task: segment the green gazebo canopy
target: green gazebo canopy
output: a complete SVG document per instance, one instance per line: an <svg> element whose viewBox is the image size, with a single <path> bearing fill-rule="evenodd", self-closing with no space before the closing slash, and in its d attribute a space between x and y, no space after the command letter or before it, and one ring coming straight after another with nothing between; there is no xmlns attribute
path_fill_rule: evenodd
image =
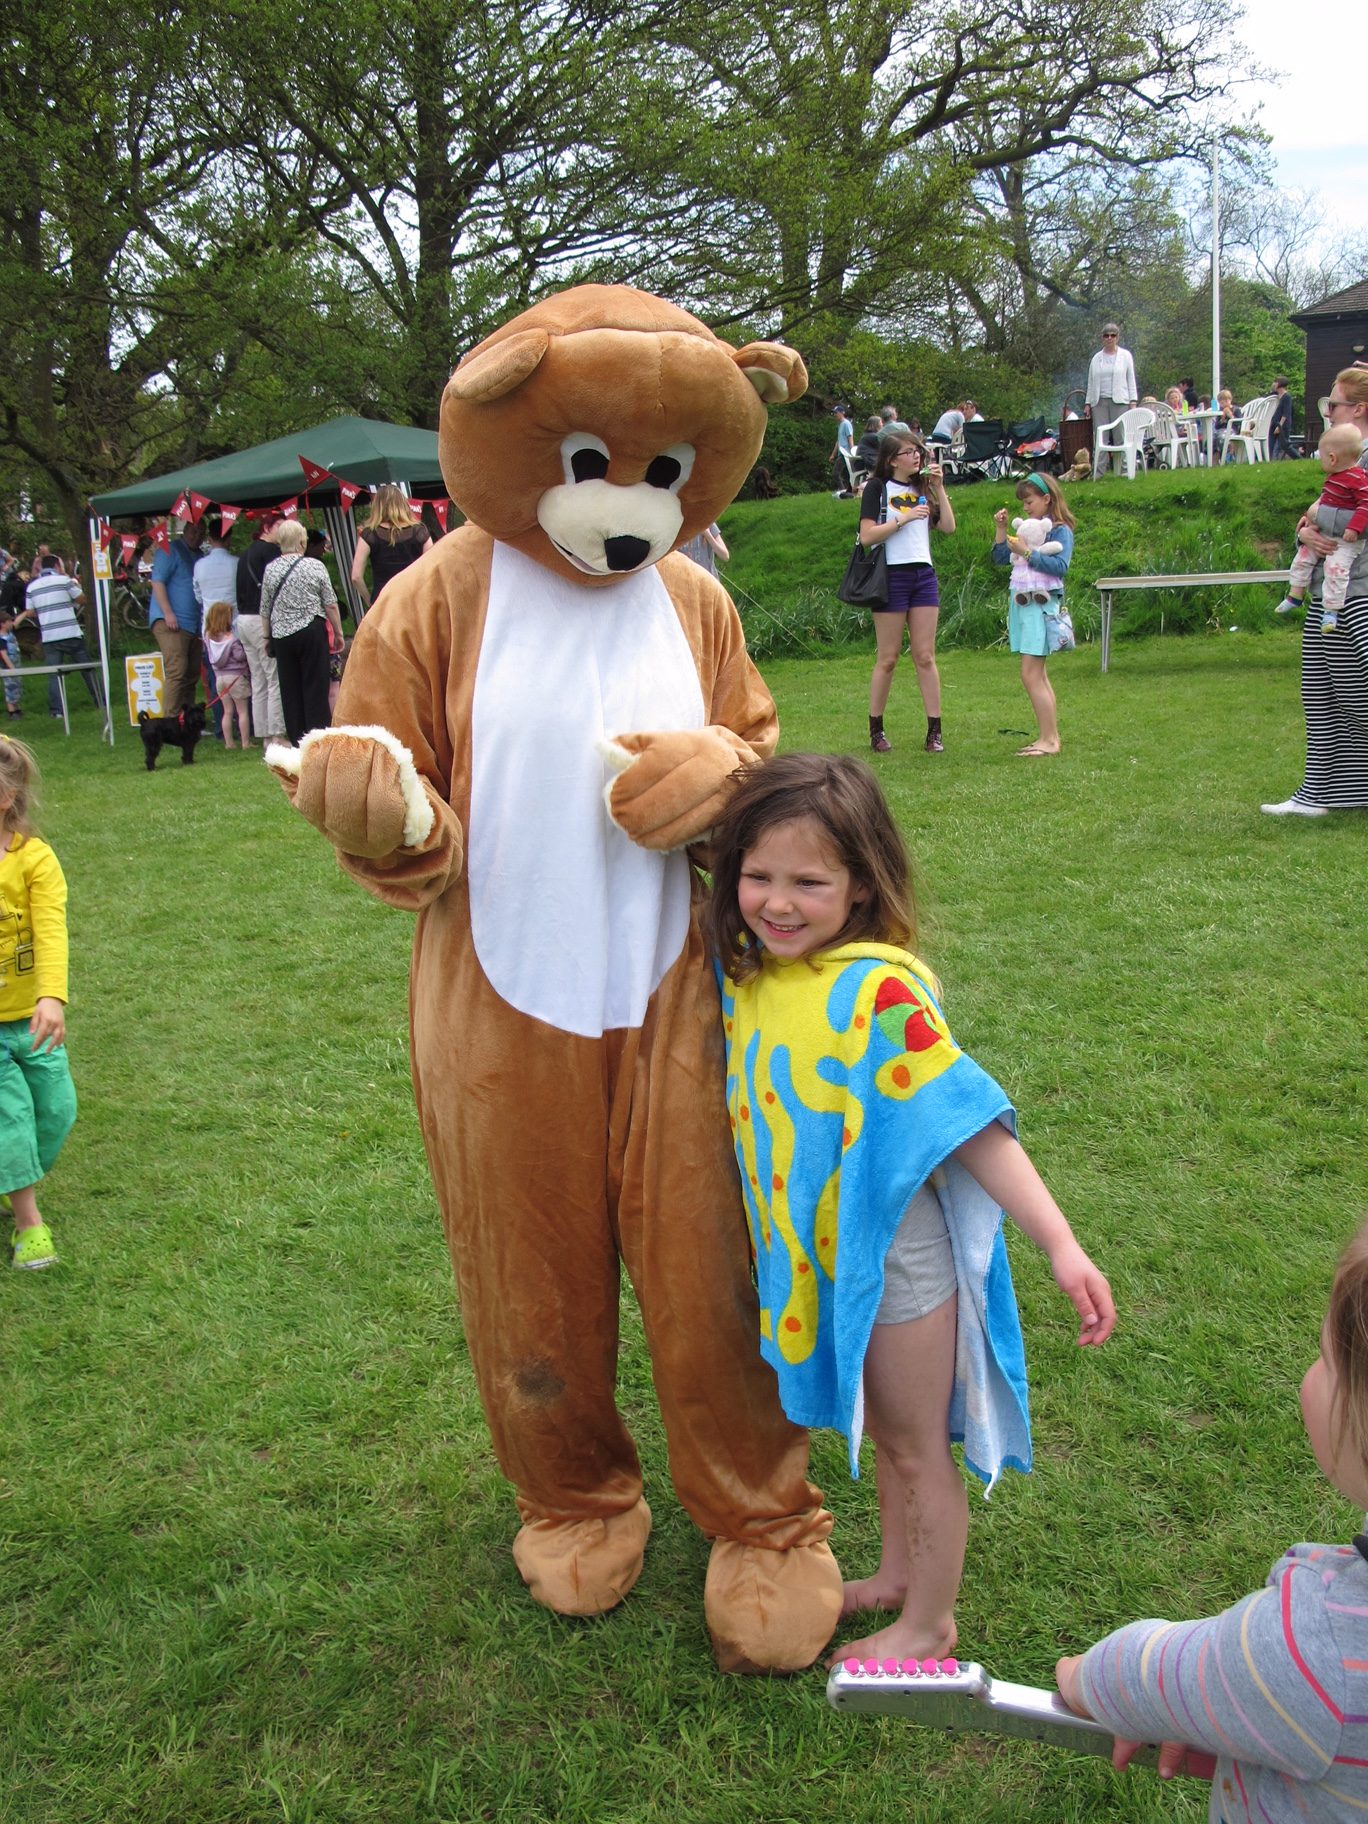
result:
<svg viewBox="0 0 1368 1824"><path fill-rule="evenodd" d="M434 432L345 415L235 454L197 464L91 498L92 511L106 518L167 512L182 493L198 493L214 503L251 507L271 506L304 492L305 476L298 459L302 456L348 481L370 488L387 481L400 481L413 496L446 498ZM336 483L327 479L309 490L311 504L334 507L340 501Z"/></svg>

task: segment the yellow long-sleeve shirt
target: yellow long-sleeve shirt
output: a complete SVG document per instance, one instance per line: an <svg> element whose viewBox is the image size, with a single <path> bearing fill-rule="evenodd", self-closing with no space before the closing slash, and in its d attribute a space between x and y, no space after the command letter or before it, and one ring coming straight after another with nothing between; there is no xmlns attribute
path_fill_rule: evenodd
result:
<svg viewBox="0 0 1368 1824"><path fill-rule="evenodd" d="M60 864L49 846L36 837L11 836L0 856L0 1023L28 1018L33 1014L38 998L53 997L65 1003L68 997L68 944L66 924L67 887Z"/></svg>

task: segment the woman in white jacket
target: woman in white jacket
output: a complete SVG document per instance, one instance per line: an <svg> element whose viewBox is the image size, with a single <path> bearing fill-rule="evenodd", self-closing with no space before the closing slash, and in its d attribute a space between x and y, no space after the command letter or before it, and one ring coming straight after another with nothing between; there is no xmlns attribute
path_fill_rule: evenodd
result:
<svg viewBox="0 0 1368 1824"><path fill-rule="evenodd" d="M1092 358L1089 369L1084 416L1091 418L1095 449L1101 428L1113 423L1123 411L1136 405L1139 397L1132 353L1119 344L1120 327L1109 321L1103 327L1101 348ZM1111 458L1112 462L1119 465L1119 458Z"/></svg>

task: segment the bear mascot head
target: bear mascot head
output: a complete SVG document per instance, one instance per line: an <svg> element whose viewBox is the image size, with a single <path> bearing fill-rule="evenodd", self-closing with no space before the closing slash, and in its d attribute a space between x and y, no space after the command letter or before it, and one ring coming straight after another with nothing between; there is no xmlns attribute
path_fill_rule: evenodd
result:
<svg viewBox="0 0 1368 1824"><path fill-rule="evenodd" d="M441 466L451 497L471 522L567 579L599 586L650 566L712 522L733 499L761 450L768 404L800 398L808 379L801 357L784 345L762 341L734 350L692 315L666 301L626 287L588 285L550 297L497 330L463 358L444 391L440 430Z"/></svg>
<svg viewBox="0 0 1368 1824"><path fill-rule="evenodd" d="M676 550L729 504L762 447L767 403L799 397L807 381L800 357L778 343L733 349L681 308L625 287L584 286L541 301L467 353L444 390L439 443L448 490L468 520L387 582L356 632L332 725L267 754L296 806L334 845L341 866L380 900L418 912L410 985L411 1053L420 1123L459 1287L467 1345L499 1465L515 1490L521 1523L512 1557L535 1599L563 1614L599 1614L620 1602L640 1573L651 1522L638 1457L615 1403L620 1278L624 1265L640 1302L675 1489L710 1546L703 1606L719 1665L732 1670L793 1670L813 1662L838 1620L842 1589L819 1492L806 1480L807 1435L784 1418L773 1372L763 1361L737 1166L728 1125L719 992L702 933L702 886L685 850L718 820L737 770L768 757L778 736L773 702L749 658L736 608L715 578Z"/></svg>

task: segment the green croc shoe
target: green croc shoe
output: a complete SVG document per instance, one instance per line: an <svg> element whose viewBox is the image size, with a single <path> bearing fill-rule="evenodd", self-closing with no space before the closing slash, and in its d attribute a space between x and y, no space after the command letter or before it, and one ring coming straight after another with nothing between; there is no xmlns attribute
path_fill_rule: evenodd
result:
<svg viewBox="0 0 1368 1824"><path fill-rule="evenodd" d="M36 1270L46 1268L56 1263L57 1257L51 1233L46 1224L41 1222L34 1226L15 1233L12 1248L12 1266L16 1269Z"/></svg>

